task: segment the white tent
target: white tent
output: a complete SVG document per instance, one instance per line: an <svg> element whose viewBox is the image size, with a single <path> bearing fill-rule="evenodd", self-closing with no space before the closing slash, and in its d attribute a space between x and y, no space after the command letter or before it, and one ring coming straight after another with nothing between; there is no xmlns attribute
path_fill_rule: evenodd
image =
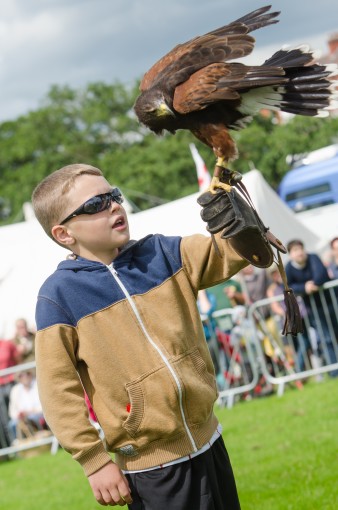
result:
<svg viewBox="0 0 338 510"><path fill-rule="evenodd" d="M55 269L58 263L67 256L67 251L50 240L44 232L36 219L0 228L1 261L0 270L0 337L8 338L14 334L14 323L17 318L26 318L30 326L34 328L34 315L37 293L42 283Z"/></svg>
<svg viewBox="0 0 338 510"><path fill-rule="evenodd" d="M309 251L321 251L326 239L322 239L300 221L297 216L279 197L266 181L258 170L253 170L244 175L243 181L261 218L266 226L285 244L290 240L296 238L302 239ZM162 233L168 235L188 235L194 233L206 233L205 225L200 216L200 208L196 202L199 192L181 199L135 214L130 217L131 234L135 238L141 237L149 233Z"/></svg>
<svg viewBox="0 0 338 510"><path fill-rule="evenodd" d="M1 263L0 268L0 337L9 338L13 333L15 319L22 317L27 319L30 326L34 326L34 311L38 290L42 283L55 269L58 263L67 256L68 251L60 247L49 239L35 219L24 222L0 228ZM296 215L284 204L266 182L257 170L253 170L244 176L244 182L251 195L253 201L266 226L270 227L271 231L285 243L292 238L299 238L303 239L308 250L319 251L323 243L321 239L298 220ZM132 239L138 239L150 233L162 233L166 235L179 235L183 236L195 233L207 233L203 222L200 217L200 207L196 202L199 192L181 199L138 213L129 215L130 230Z"/></svg>

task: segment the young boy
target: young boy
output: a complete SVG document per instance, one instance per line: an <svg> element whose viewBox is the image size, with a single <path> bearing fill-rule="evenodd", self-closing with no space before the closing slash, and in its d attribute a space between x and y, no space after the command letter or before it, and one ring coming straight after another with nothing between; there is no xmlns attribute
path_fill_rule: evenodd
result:
<svg viewBox="0 0 338 510"><path fill-rule="evenodd" d="M128 223L119 190L111 187L98 168L74 163L51 174L38 185L33 194L33 205L37 218L49 236L72 253L44 283L39 293L36 312L37 329L36 346L37 375L40 395L46 420L63 447L82 465L97 500L102 505L128 505L131 510L212 510L238 510L240 506L230 463L221 435L221 428L212 410L217 396L213 365L204 336L196 301L198 290L209 287L230 277L246 265L225 240L217 239L222 256L216 253L210 236L194 235L185 238L150 235L138 241L130 241ZM85 389L105 436L105 445L89 421L84 396ZM115 462L108 452L115 452Z"/></svg>

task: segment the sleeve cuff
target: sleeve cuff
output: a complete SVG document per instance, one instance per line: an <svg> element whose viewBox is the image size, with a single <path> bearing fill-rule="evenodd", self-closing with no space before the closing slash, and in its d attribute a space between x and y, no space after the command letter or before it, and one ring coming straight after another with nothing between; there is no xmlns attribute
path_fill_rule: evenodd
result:
<svg viewBox="0 0 338 510"><path fill-rule="evenodd" d="M113 461L109 453L105 449L103 443L98 443L95 447L84 453L79 457L75 456L73 458L80 463L87 477L97 471L109 462Z"/></svg>

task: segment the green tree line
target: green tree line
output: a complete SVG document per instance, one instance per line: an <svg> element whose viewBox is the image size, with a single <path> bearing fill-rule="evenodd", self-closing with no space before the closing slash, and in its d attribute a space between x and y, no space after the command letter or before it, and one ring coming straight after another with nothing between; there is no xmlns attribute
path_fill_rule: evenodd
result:
<svg viewBox="0 0 338 510"><path fill-rule="evenodd" d="M88 163L100 167L111 183L120 187L126 195L140 210L145 209L164 201L169 201L198 191L195 167L189 149L189 143L194 142L211 172L215 162L212 151L200 143L188 132L183 131L158 137L139 125L132 108L138 92L138 82L129 87L118 82L111 84L99 82L89 84L83 89L73 89L68 86L53 86L42 102L39 108L15 119L0 123L0 225L22 220L22 204L30 200L32 191L39 181L53 171L65 165L78 162ZM260 170L271 185L276 187L289 167L286 162L287 155L307 152L337 142L338 118L309 118L295 117L287 123L279 125L275 123L275 117L258 116L249 127L234 134L239 150L239 158L231 167L244 174L254 166Z"/></svg>

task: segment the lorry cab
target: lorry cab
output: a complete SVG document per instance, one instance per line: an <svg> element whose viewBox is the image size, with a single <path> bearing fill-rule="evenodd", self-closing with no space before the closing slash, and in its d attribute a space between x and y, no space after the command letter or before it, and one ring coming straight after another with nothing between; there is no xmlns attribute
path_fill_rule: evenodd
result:
<svg viewBox="0 0 338 510"><path fill-rule="evenodd" d="M312 152L304 158L299 160L289 172L284 176L279 186L278 192L283 201L295 212L299 212L320 207L331 204L338 203L338 144L326 147Z"/></svg>

